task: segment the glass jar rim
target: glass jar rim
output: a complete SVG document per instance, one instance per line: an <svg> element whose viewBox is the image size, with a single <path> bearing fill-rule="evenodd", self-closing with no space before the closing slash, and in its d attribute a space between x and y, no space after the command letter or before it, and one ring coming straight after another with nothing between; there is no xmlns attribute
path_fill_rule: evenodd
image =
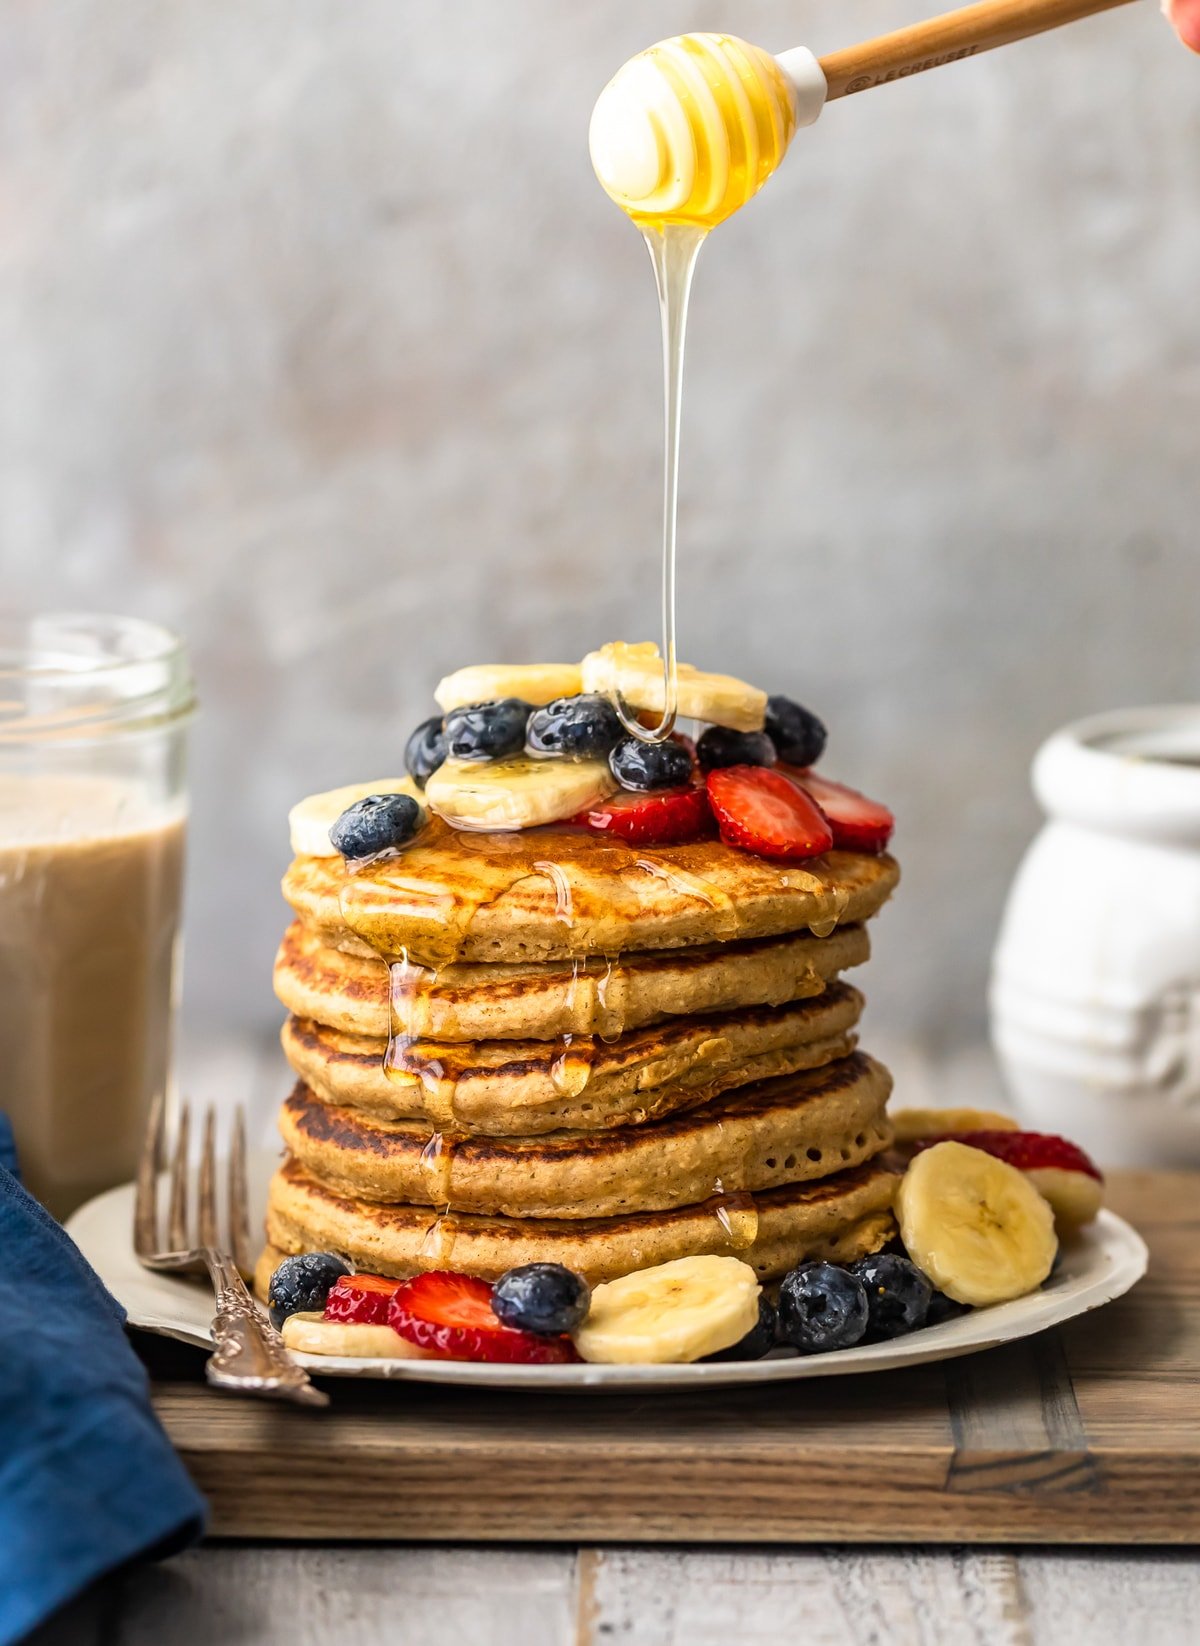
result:
<svg viewBox="0 0 1200 1646"><path fill-rule="evenodd" d="M46 739L78 741L149 729L190 717L196 707L195 690L184 642L170 630L148 620L110 614L69 611L24 615L0 610L0 744Z"/></svg>

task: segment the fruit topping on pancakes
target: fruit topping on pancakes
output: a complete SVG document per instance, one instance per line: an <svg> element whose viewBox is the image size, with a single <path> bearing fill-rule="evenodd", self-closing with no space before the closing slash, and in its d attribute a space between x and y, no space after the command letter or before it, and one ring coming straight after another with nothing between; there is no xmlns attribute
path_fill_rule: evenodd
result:
<svg viewBox="0 0 1200 1646"><path fill-rule="evenodd" d="M406 794L419 801L420 791L411 777L405 776L349 785L308 796L291 808L288 817L291 849L299 856L336 857L339 851L332 841L329 833L341 816L356 802L371 796Z"/></svg>
<svg viewBox="0 0 1200 1646"><path fill-rule="evenodd" d="M956 1302L980 1307L1018 1298L1038 1288L1049 1275L1057 1250L1053 1213L1049 1204L1020 1170L995 1156L957 1141L943 1140L916 1155L898 1188L896 1210L905 1249L933 1284Z"/></svg>
<svg viewBox="0 0 1200 1646"><path fill-rule="evenodd" d="M617 836L634 845L672 844L702 838L713 832L713 822L706 789L695 783L678 788L644 793L623 792L601 801L579 814L574 820L596 832Z"/></svg>
<svg viewBox="0 0 1200 1646"><path fill-rule="evenodd" d="M399 1283L396 1279L369 1273L356 1273L341 1276L330 1292L325 1305L324 1318L331 1321L343 1321L374 1325L387 1325L388 1307Z"/></svg>
<svg viewBox="0 0 1200 1646"><path fill-rule="evenodd" d="M632 736L622 737L609 756L609 768L622 789L642 792L683 787L691 781L693 764L690 750L669 737L659 742L647 742Z"/></svg>
<svg viewBox="0 0 1200 1646"><path fill-rule="evenodd" d="M524 750L527 725L533 706L518 698L503 698L460 707L447 713L443 724L448 758L465 762L490 761L520 754Z"/></svg>
<svg viewBox="0 0 1200 1646"><path fill-rule="evenodd" d="M430 778L425 792L429 807L453 827L469 832L500 832L526 829L567 821L611 794L618 787L606 762L597 760L546 760L522 755L486 763L448 759Z"/></svg>
<svg viewBox="0 0 1200 1646"><path fill-rule="evenodd" d="M1073 1228L1090 1221L1099 1210L1103 1199L1103 1176L1095 1164L1081 1148L1062 1137L1017 1130L952 1130L948 1138L1005 1161L1025 1174L1051 1206L1060 1227ZM918 1150L930 1147L932 1143L922 1142L917 1144Z"/></svg>
<svg viewBox="0 0 1200 1646"><path fill-rule="evenodd" d="M306 1252L286 1258L272 1274L268 1295L269 1310L272 1322L278 1330L288 1317L298 1312L320 1310L337 1280L348 1273L348 1265L330 1252Z"/></svg>
<svg viewBox="0 0 1200 1646"><path fill-rule="evenodd" d="M886 848L894 828L894 817L887 808L850 788L820 776L810 770L789 770L788 775L805 790L816 803L833 831L833 843L836 849L879 852Z"/></svg>
<svg viewBox="0 0 1200 1646"><path fill-rule="evenodd" d="M658 647L652 643L613 642L584 657L581 667L583 689L622 702L627 708L659 715L665 710L664 665ZM762 730L768 702L766 693L734 677L702 671L683 663L677 665L677 712L680 717L743 731Z"/></svg>
<svg viewBox="0 0 1200 1646"><path fill-rule="evenodd" d="M804 769L817 763L824 751L827 735L825 725L810 711L786 696L775 695L768 697L764 729L774 745L779 760Z"/></svg>
<svg viewBox="0 0 1200 1646"><path fill-rule="evenodd" d="M742 765L770 767L776 763L777 755L775 745L766 732L736 732L720 726L711 726L702 734L695 748L700 768L705 774L714 769Z"/></svg>
<svg viewBox="0 0 1200 1646"><path fill-rule="evenodd" d="M492 1296L492 1307L498 1318L506 1325L539 1334L563 1334L575 1330L587 1316L590 1300L590 1291L584 1279L561 1264L549 1263L533 1263L517 1267L509 1271L496 1282Z"/></svg>
<svg viewBox="0 0 1200 1646"><path fill-rule="evenodd" d="M815 714L789 697L768 694L734 677L677 666L676 714L693 724L695 739L676 729L662 737L629 735L621 715L635 714L650 733L664 716L666 695L662 657L654 644L611 643L574 664L482 665L465 668L441 680L435 694L443 712L417 724L404 745L405 778L329 791L300 802L290 813L292 844L297 856L341 856L355 866L394 854L421 837L430 812L458 830L491 834L569 824L643 845L672 845L713 838L715 817L725 844L784 861L817 855L832 848L879 853L890 838L894 821L886 808L811 771L824 749L827 731ZM705 791L704 779L723 773L731 775Z"/></svg>
<svg viewBox="0 0 1200 1646"><path fill-rule="evenodd" d="M525 745L530 754L575 759L608 758L617 744L625 738L625 732L617 713L608 699L597 694L581 694L576 696L560 698L537 710L529 718Z"/></svg>
<svg viewBox="0 0 1200 1646"><path fill-rule="evenodd" d="M960 1107L942 1109L911 1107L893 1111L890 1115L897 1144L911 1143L923 1138L937 1139L965 1132L1018 1130L1017 1121L999 1112Z"/></svg>
<svg viewBox="0 0 1200 1646"><path fill-rule="evenodd" d="M799 1265L786 1276L779 1287L778 1328L781 1341L803 1354L812 1354L853 1347L865 1337L869 1318L869 1308L865 1286L855 1274L830 1262L810 1261Z"/></svg>
<svg viewBox="0 0 1200 1646"><path fill-rule="evenodd" d="M371 794L355 802L342 812L329 831L330 842L348 859L377 858L384 854L393 852L413 838L422 823L422 807L411 796L400 793Z"/></svg>
<svg viewBox="0 0 1200 1646"><path fill-rule="evenodd" d="M760 1285L754 1269L734 1256L697 1255L677 1259L624 1276L595 1288L588 1316L575 1334L575 1345L584 1360L602 1363L689 1363L737 1345L759 1322Z"/></svg>
<svg viewBox="0 0 1200 1646"><path fill-rule="evenodd" d="M401 1336L418 1347L452 1358L512 1364L561 1363L578 1359L570 1340L564 1336L545 1336L505 1325L492 1308L493 1287L483 1280L447 1271L430 1271L400 1283L389 1305L389 1324Z"/></svg>
<svg viewBox="0 0 1200 1646"><path fill-rule="evenodd" d="M405 764L410 777L420 789L424 789L430 776L446 759L447 752L443 724L443 716L436 715L421 723L410 736L405 747Z"/></svg>
<svg viewBox="0 0 1200 1646"><path fill-rule="evenodd" d="M783 773L761 767L744 766L718 769L709 773L706 781L709 801L724 842L769 858L791 860L808 858L830 850L834 841L833 832L819 807L805 791Z"/></svg>

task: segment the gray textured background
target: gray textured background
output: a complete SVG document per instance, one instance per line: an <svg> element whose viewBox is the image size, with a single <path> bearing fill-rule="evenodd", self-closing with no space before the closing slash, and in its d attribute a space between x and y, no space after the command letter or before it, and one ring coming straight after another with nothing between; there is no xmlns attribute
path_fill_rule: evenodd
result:
<svg viewBox="0 0 1200 1646"><path fill-rule="evenodd" d="M378 0L2 0L0 7L0 537L5 598L29 605L90 605L160 617L189 637L206 705L196 736L187 1001L192 1033L274 1022L269 984L289 802L305 791L394 769L438 674L467 660L572 658L605 639L656 633L660 386L652 280L641 244L592 180L584 140L593 95L624 57L666 32L723 25L765 45L831 48L920 16L917 4L671 4ZM880 931L870 983L877 1025L945 1045L980 1031L986 961L1006 883L1036 820L1025 773L1035 743L1061 720L1107 705L1195 696L1200 365L1200 69L1147 4L830 107L765 195L705 248L695 295L684 439L682 655L803 696L831 723L829 768L894 803L906 886Z"/></svg>

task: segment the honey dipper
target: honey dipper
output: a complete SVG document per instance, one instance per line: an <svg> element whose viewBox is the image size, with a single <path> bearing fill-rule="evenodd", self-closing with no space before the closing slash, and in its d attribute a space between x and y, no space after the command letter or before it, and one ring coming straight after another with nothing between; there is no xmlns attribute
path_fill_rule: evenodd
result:
<svg viewBox="0 0 1200 1646"><path fill-rule="evenodd" d="M604 189L631 217L644 224L686 223L710 229L750 199L779 165L797 127L814 123L826 102L969 57L1121 5L1129 0L982 0L974 4L819 57L803 46L773 55L730 35L696 33L660 42L627 62L599 95L588 138L593 164Z"/></svg>

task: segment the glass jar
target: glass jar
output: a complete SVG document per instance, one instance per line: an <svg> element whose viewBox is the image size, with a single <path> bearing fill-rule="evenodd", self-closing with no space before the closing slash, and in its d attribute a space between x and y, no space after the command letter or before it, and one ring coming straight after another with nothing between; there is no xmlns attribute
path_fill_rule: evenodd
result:
<svg viewBox="0 0 1200 1646"><path fill-rule="evenodd" d="M196 700L185 651L174 634L141 620L85 614L53 614L30 618L0 617L0 1107L13 1123L24 1182L61 1219L89 1197L133 1176L150 1099L169 1090L179 967L182 879L186 820L185 743Z"/></svg>

